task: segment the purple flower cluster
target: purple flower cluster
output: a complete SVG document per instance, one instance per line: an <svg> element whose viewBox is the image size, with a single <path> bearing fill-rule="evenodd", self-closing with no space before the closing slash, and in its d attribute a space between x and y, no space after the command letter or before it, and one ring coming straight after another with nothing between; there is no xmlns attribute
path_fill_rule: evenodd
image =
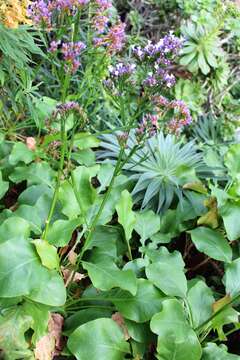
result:
<svg viewBox="0 0 240 360"><path fill-rule="evenodd" d="M56 110L54 114L55 116L59 114L62 116L72 111L75 111L80 112L80 107L78 103L73 101L69 101L71 102L62 103L58 105L57 104Z"/></svg>
<svg viewBox="0 0 240 360"><path fill-rule="evenodd" d="M175 76L169 72L169 68L174 58L179 52L181 48L182 44L181 40L170 33L156 43L149 41L145 47L136 47L132 50L134 54L140 63L149 64L150 68L150 72L148 73L146 78L143 82L143 87L154 87L162 85L166 86L168 88L172 87L175 83Z"/></svg>
<svg viewBox="0 0 240 360"><path fill-rule="evenodd" d="M101 11L104 11L109 8L112 7L112 1L110 0L95 0L96 3Z"/></svg>
<svg viewBox="0 0 240 360"><path fill-rule="evenodd" d="M162 68L160 68L153 74L154 73L149 73L147 77L143 82L143 85L147 87L153 87L161 85L165 85L166 87L170 88L175 84L176 80L174 75L169 73L166 69Z"/></svg>
<svg viewBox="0 0 240 360"><path fill-rule="evenodd" d="M115 53L121 51L124 45L125 39L125 24L121 23L120 23L110 28L107 34L102 36L103 37L98 37L94 38L94 43L96 47L98 47L103 46L107 48L109 53Z"/></svg>
<svg viewBox="0 0 240 360"><path fill-rule="evenodd" d="M159 129L159 118L157 115L151 114L146 114L143 118L139 126L136 130L136 135L138 140L141 140L144 136L150 137L155 135Z"/></svg>
<svg viewBox="0 0 240 360"><path fill-rule="evenodd" d="M123 23L119 21L119 22L108 29L106 29L106 34L104 34L104 31L103 26L100 28L101 32L97 31L98 35L103 35L94 38L94 45L97 47L103 46L106 47L109 54L116 53L121 51L125 43L126 38L125 29L126 25ZM105 27L106 23L104 26Z"/></svg>
<svg viewBox="0 0 240 360"><path fill-rule="evenodd" d="M65 67L66 71L68 72L75 73L79 67L80 65L79 57L82 52L86 47L86 45L82 42L80 41L75 43L71 42L67 43L67 42L62 43L61 48L61 52L63 56L64 61L66 62ZM61 42L59 41L51 41L49 51L52 52L56 52Z"/></svg>
<svg viewBox="0 0 240 360"><path fill-rule="evenodd" d="M63 11L68 11L73 12L76 8L81 7L89 3L90 0L36 0L32 2L31 3L31 4L28 11L29 15L32 19L33 22L37 25L44 25L50 28L52 26L52 22L53 16L56 11L60 12Z"/></svg>
<svg viewBox="0 0 240 360"><path fill-rule="evenodd" d="M109 66L109 70L111 77L115 78L119 78L125 76L130 76L134 71L136 67L136 65L134 64L129 64L125 65L125 64L121 62L117 64L115 65L117 66Z"/></svg>
<svg viewBox="0 0 240 360"><path fill-rule="evenodd" d="M29 16L35 24L40 25L44 24L45 25L48 27L51 27L52 13L49 6L49 1L39 0L35 0L37 1L33 1L29 7L28 12Z"/></svg>
<svg viewBox="0 0 240 360"><path fill-rule="evenodd" d="M86 5L89 1L90 0L55 0L51 2L53 3L49 3L50 8L52 8L52 10L60 10L58 11L65 10L69 10L71 11L75 8L73 7L78 7Z"/></svg>
<svg viewBox="0 0 240 360"><path fill-rule="evenodd" d="M92 20L93 27L95 32L98 34L103 34L107 29L108 22L110 21L108 12L107 10L112 7L112 5L111 1L107 0L96 0L95 2L97 6L95 15L94 16Z"/></svg>
<svg viewBox="0 0 240 360"><path fill-rule="evenodd" d="M173 112L173 116L174 116L170 121L168 125L168 127L170 131L175 133L179 133L183 127L188 125L192 123L192 118L189 110L187 106L184 101L180 100L174 100L170 101L164 97L162 96L157 96L153 97L153 102L156 106L156 110L160 113L162 113L162 109L167 112L167 111L172 110Z"/></svg>
<svg viewBox="0 0 240 360"><path fill-rule="evenodd" d="M165 61L166 55L168 54L172 56L178 54L182 46L182 41L177 37L172 34L168 34L157 42L158 43L153 43L152 41L148 41L147 45L144 47L134 47L133 51L136 57L140 60L146 59L151 59L157 62L160 57L161 61L159 62Z"/></svg>

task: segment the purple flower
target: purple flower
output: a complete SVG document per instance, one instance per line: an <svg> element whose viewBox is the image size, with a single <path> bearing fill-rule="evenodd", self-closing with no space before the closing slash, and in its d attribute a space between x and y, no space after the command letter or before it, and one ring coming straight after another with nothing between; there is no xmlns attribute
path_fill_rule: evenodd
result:
<svg viewBox="0 0 240 360"><path fill-rule="evenodd" d="M106 30L108 22L109 22L109 17L102 15L102 12L100 11L96 13L96 14L93 18L92 22L95 30L98 34L101 34Z"/></svg>
<svg viewBox="0 0 240 360"><path fill-rule="evenodd" d="M75 7L83 6L87 4L90 1L88 0L54 0L51 2L50 0L49 6L54 10L59 10L59 11L63 10L67 11L66 10L72 11L74 8Z"/></svg>
<svg viewBox="0 0 240 360"><path fill-rule="evenodd" d="M75 8L80 7L81 7L87 4L91 0L34 0L29 7L29 12L28 10L29 15L32 19L35 24L39 25L43 24L50 28L52 24L53 13L56 11L70 11L72 12Z"/></svg>
<svg viewBox="0 0 240 360"><path fill-rule="evenodd" d="M63 58L67 63L65 66L66 71L70 70L73 73L75 73L79 67L80 65L79 57L81 53L86 47L86 46L83 42L79 41L80 42L72 43L73 42L67 43L63 43L61 49L62 55L63 53Z"/></svg>
<svg viewBox="0 0 240 360"><path fill-rule="evenodd" d="M109 71L111 76L115 78L117 78L125 76L130 76L134 71L136 67L136 65L134 64L129 64L125 65L124 63L118 63L115 67L111 66L109 66Z"/></svg>
<svg viewBox="0 0 240 360"><path fill-rule="evenodd" d="M153 60L163 64L168 65L170 64L169 60L167 57L167 55L173 56L177 55L180 50L182 46L182 44L181 40L172 34L168 34L170 35L167 35L156 43L151 42L153 41L148 41L147 45L144 46L146 47L135 47L133 51L136 57L141 61L145 59L145 58Z"/></svg>
<svg viewBox="0 0 240 360"><path fill-rule="evenodd" d="M150 87L154 87L158 85L159 83L156 77L151 73L149 73L147 77L143 82L143 86Z"/></svg>
<svg viewBox="0 0 240 360"><path fill-rule="evenodd" d="M165 53L170 52L171 52L176 55L178 54L182 46L182 41L177 37L172 34L168 34L170 35L166 35L163 39L163 48Z"/></svg>
<svg viewBox="0 0 240 360"><path fill-rule="evenodd" d="M47 0L47 2L43 0L37 0L32 2L28 10L28 13L29 15L32 19L35 24L39 25L44 24L48 27L51 27L52 12L49 7L49 3Z"/></svg>
<svg viewBox="0 0 240 360"><path fill-rule="evenodd" d="M125 33L125 29L126 25L124 23L120 22L111 27L106 35L99 37L94 38L94 44L96 47L103 46L107 47L108 51L110 54L120 52L122 49L124 45L126 37Z"/></svg>
<svg viewBox="0 0 240 360"><path fill-rule="evenodd" d="M48 50L48 51L53 53L56 52L60 43L60 41L54 41L56 40L52 41L51 40L50 46Z"/></svg>
<svg viewBox="0 0 240 360"><path fill-rule="evenodd" d="M145 114L141 122L140 122L139 126L136 130L136 135L138 139L139 140L140 140L145 136L150 137L155 135L159 129L159 118L157 115L148 113L149 114Z"/></svg>
<svg viewBox="0 0 240 360"><path fill-rule="evenodd" d="M55 115L60 114L60 115L64 115L69 112L74 111L80 111L80 107L78 103L73 101L69 101L71 102L68 102L57 105L57 109L56 110Z"/></svg>
<svg viewBox="0 0 240 360"><path fill-rule="evenodd" d="M103 11L111 7L112 7L112 2L109 0L95 0L97 5L98 5L99 9L100 7L102 12Z"/></svg>

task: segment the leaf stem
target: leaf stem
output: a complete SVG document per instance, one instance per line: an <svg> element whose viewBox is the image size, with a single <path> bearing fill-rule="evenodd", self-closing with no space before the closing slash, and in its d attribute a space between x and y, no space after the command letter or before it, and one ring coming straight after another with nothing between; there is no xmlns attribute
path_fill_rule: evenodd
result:
<svg viewBox="0 0 240 360"><path fill-rule="evenodd" d="M196 328L194 330L199 333L201 333L201 330L211 321L218 315L223 311L226 309L236 301L240 298L240 294L239 294L234 297L233 298L230 302L226 304L212 315L200 325Z"/></svg>

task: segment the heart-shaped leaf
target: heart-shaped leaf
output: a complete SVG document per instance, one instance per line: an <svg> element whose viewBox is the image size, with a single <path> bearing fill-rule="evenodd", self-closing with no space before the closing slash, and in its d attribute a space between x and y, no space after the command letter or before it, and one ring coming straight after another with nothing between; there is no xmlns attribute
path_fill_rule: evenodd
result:
<svg viewBox="0 0 240 360"><path fill-rule="evenodd" d="M230 262L232 258L232 250L228 242L220 232L206 227L199 227L189 231L191 237L194 244L199 251L204 253L210 257L217 260L226 262Z"/></svg>
<svg viewBox="0 0 240 360"><path fill-rule="evenodd" d="M123 360L128 352L129 354L129 344L125 341L123 332L113 319L101 318L103 319L97 319L86 323L77 328L70 336L67 344L69 349L74 355L78 360L95 360L106 359Z"/></svg>
<svg viewBox="0 0 240 360"><path fill-rule="evenodd" d="M158 335L158 345L157 350L159 359L170 360L174 359L177 360L201 360L202 350L196 334L195 333L187 322L183 307L180 302L175 299L169 299L162 302L162 310L152 318L150 325L152 331Z"/></svg>

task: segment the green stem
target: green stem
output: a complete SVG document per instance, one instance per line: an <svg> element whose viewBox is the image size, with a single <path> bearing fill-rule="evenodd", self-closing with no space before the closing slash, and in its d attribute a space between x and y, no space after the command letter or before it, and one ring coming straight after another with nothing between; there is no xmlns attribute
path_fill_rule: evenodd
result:
<svg viewBox="0 0 240 360"><path fill-rule="evenodd" d="M66 143L65 124L65 119L61 117L61 153L58 171L57 180L55 189L49 213L47 219L45 223L45 229L41 238L46 241L47 235L51 221L56 205L59 189L61 181L61 176L63 171L65 154Z"/></svg>
<svg viewBox="0 0 240 360"><path fill-rule="evenodd" d="M190 326L193 327L193 320L192 311L188 301L187 298L184 298L184 302L188 312L189 318Z"/></svg>
<svg viewBox="0 0 240 360"><path fill-rule="evenodd" d="M239 331L239 329L240 328L236 327L230 330L224 334L226 337L231 334L237 331ZM215 339L211 340L211 342L216 342L220 340L220 338L218 337Z"/></svg>
<svg viewBox="0 0 240 360"><path fill-rule="evenodd" d="M217 311L205 321L200 325L196 328L194 330L199 333L200 333L203 328L218 315L223 311L233 304L236 301L240 298L240 294L239 294L235 296L230 302L226 304L221 308Z"/></svg>
<svg viewBox="0 0 240 360"><path fill-rule="evenodd" d="M73 172L71 172L72 187L73 187L75 197L77 201L81 211L81 213L84 219L85 225L86 223L87 228L89 227L87 221L87 219L85 215L82 214L84 214L84 210L83 209L81 200L80 195L77 188L76 181L75 177Z"/></svg>
<svg viewBox="0 0 240 360"><path fill-rule="evenodd" d="M105 194L98 211L92 223L87 237L79 257L77 265L80 262L92 238L93 232L95 228L103 210L106 203L111 192L112 188L114 184L115 179L119 172L121 168L121 165L122 157L124 153L124 149L122 147L116 164L115 169L108 188Z"/></svg>

